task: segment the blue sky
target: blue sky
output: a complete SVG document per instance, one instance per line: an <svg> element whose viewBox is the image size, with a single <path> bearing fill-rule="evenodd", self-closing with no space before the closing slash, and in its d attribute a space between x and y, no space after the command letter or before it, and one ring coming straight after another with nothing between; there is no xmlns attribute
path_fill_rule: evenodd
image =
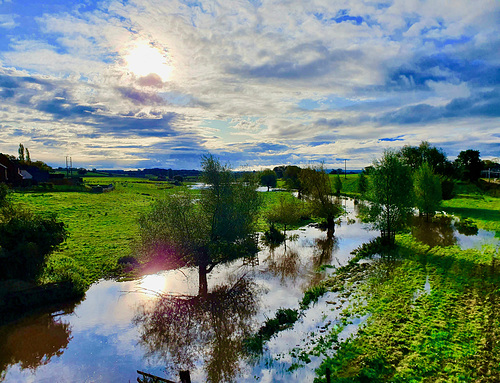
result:
<svg viewBox="0 0 500 383"><path fill-rule="evenodd" d="M500 2L496 0L392 0L236 1L146 0L66 1L0 0L0 152L15 154L20 142L30 149L32 157L59 167L69 155L76 166L90 168L198 168L201 154L212 152L236 168L255 168L287 164L306 165L324 162L327 167L343 167L343 159L348 159L348 168L357 169L368 165L386 149L418 144L424 140L444 150L452 160L462 150L479 149L483 159L500 158Z"/></svg>

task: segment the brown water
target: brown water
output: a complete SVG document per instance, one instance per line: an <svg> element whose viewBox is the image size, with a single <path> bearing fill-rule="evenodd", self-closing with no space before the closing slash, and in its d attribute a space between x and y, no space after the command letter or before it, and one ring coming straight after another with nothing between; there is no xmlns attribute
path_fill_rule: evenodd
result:
<svg viewBox="0 0 500 383"><path fill-rule="evenodd" d="M127 282L103 281L92 286L81 303L54 312L50 311L30 316L14 324L0 327L0 380L7 382L136 382L137 376L136 369L178 381L178 370L190 369L193 382L217 381L260 382L292 382L313 381L314 369L321 361L314 357L309 365L289 373L288 368L296 361L288 352L313 332L318 332L326 321L334 321L341 307L333 309L324 303L332 298L332 292L326 295L301 318L292 331L284 331L270 341L262 358L250 361L242 354L241 343L246 336L257 328L280 307L296 308L305 290L327 276L333 269L317 272L318 267L324 264L337 266L346 264L353 249L379 234L355 219L355 206L351 200L342 200L348 212L337 227L333 236L312 226L289 232L295 239L273 250L263 247L255 260L240 260L215 268L209 275L210 294L205 298L196 297L198 291L196 270L190 269L163 272ZM479 246L483 242L494 242L493 234L479 230L475 236L460 235L451 219L429 230L424 222L414 226L414 236L441 244L458 244L467 247ZM343 338L353 331L362 318L342 332ZM167 297L158 300L158 292Z"/></svg>

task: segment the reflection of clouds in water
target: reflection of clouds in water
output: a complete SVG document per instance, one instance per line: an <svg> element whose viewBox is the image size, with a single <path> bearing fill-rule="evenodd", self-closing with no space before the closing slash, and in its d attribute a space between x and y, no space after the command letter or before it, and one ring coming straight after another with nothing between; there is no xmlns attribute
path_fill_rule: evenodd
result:
<svg viewBox="0 0 500 383"><path fill-rule="evenodd" d="M162 272L150 277L128 282L102 281L88 289L85 301L78 305L73 314L62 317L63 321L70 323L73 339L60 357L51 359L49 364L39 368L33 376L36 382L43 380L56 381L61 377L66 381L136 381L136 369L143 369L156 375L164 376L164 363L156 358L145 358L147 349L137 343L140 336L138 329L131 322L139 305L155 302L155 296L136 292L145 286L144 281L154 281L149 287L161 287L164 292L193 295L198 292L198 280L197 269L183 269L184 274L176 270ZM283 246L275 250L274 266L267 260L270 256L269 249L264 249L258 253L259 262L256 266L245 265L242 259L215 268L208 276L209 287L225 283L235 276L247 275L256 284L256 313L250 322L257 321L261 323L268 317L273 317L279 307L297 308L305 289L326 276L330 271L316 274L315 269L323 263L345 264L351 256L350 252L362 243L374 238L378 233L363 230L366 225L357 224L351 225L336 225L330 261L328 259L330 244L322 244L327 248L317 248L318 243L328 239L327 233L310 226L301 230L289 231L289 235L299 235L298 241L287 241L287 253ZM294 346L294 329L285 332L270 342L281 350ZM310 308L310 317L302 324L298 323L297 331L308 331L309 322L322 317L321 303ZM197 369L191 375L193 381L205 381L203 357L193 361ZM13 367L8 372L10 381L26 381L28 374ZM263 380L275 381L271 372L265 369L260 375ZM284 377L282 381L303 381L295 377L304 372L295 372L293 376ZM247 378L237 376L237 381L256 381L250 373ZM349 200L346 205L352 219L353 204ZM249 323L248 330L256 327Z"/></svg>

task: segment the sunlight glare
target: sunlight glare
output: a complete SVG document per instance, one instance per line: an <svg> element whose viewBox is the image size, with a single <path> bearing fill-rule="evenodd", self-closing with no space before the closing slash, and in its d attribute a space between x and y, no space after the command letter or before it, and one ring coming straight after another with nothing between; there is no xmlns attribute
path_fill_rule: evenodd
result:
<svg viewBox="0 0 500 383"><path fill-rule="evenodd" d="M146 76L152 73L157 74L164 82L169 80L172 74L173 68L168 62L167 58L156 48L147 43L139 43L128 52L125 57L129 71L140 77Z"/></svg>
<svg viewBox="0 0 500 383"><path fill-rule="evenodd" d="M160 293L164 292L166 288L166 279L165 275L161 274L154 274L150 275L147 275L142 278L140 282L140 288L145 290L147 294L151 294Z"/></svg>

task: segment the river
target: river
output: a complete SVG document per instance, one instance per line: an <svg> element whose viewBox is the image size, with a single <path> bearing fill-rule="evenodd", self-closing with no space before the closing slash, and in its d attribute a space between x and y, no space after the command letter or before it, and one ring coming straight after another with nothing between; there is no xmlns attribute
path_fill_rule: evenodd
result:
<svg viewBox="0 0 500 383"><path fill-rule="evenodd" d="M356 219L356 206L351 199L342 199L347 213L336 226L333 237L311 225L286 233L294 239L272 250L263 245L255 259L241 259L215 268L209 275L209 297L202 300L196 296L198 291L196 270L187 268L148 275L136 280L123 282L104 280L92 285L81 302L34 314L15 323L0 327L0 381L11 382L136 382L139 370L178 382L178 370L189 369L193 382L234 380L240 382L293 382L312 381L319 358L304 367L289 371L295 360L289 352L312 332L320 332L325 322L334 320L341 307L331 307L325 303L333 297L328 294L309 309L292 330L284 331L270 341L261 358L248 359L241 351L242 340L276 312L278 308L297 308L305 290L334 272L336 266L346 265L353 249L377 236L378 232ZM446 217L441 223L431 225L421 222L414 223L413 234L431 245L458 245L462 247L476 247L486 243L499 243L492 232L461 227ZM343 336L354 330L356 323L345 329ZM317 271L321 265L333 266Z"/></svg>

